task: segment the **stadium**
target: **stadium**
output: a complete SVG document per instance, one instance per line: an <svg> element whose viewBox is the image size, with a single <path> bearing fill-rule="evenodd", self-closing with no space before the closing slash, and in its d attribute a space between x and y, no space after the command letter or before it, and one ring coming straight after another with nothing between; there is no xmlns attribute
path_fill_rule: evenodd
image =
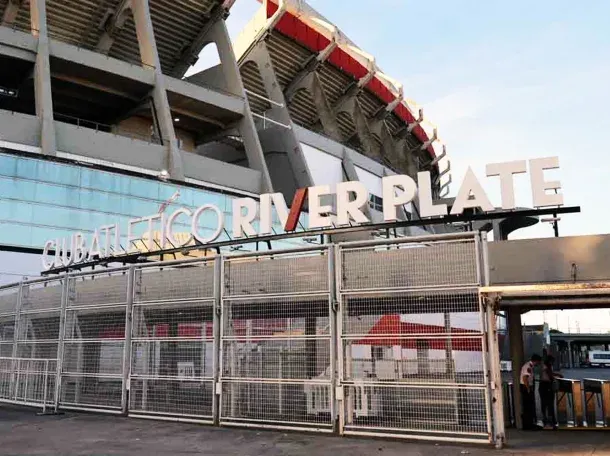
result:
<svg viewBox="0 0 610 456"><path fill-rule="evenodd" d="M384 215L384 179L402 174L423 183L433 203L452 206L450 166L445 145L421 107L406 98L401 84L381 70L374 59L304 1L266 0L233 44L224 24L234 2L229 0L0 0L0 248L46 265L45 277L0 287L0 396L3 401L166 419L205 422L219 425L285 428L324 432L503 444L504 429L496 322L497 301L480 297L480 288L493 284L521 283L528 270L502 281L502 275L516 266L478 230L492 231L498 241L515 230L538 222L534 212L486 215L472 209L470 221L451 224L422 218L418 201L397 205L392 224ZM306 229L312 203L301 190L323 186L331 192L349 182L359 182L368 192L362 210L370 224L317 232ZM270 195L282 195L291 213L269 215L268 229L253 221L258 235L235 239L236 201L250 199L261 202ZM188 71L208 45L216 49L220 63L197 73ZM87 260L78 266L76 233L90 237ZM328 196L327 214L337 214L341 204ZM197 210L212 205L214 214Z"/></svg>

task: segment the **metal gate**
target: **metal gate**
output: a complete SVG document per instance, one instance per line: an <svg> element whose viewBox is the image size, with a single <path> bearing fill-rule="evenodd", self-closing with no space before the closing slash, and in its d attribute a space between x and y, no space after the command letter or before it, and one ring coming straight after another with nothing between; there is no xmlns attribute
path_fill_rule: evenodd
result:
<svg viewBox="0 0 610 456"><path fill-rule="evenodd" d="M215 262L214 258L206 260L164 263L165 264L135 268L132 312L130 396L129 415L167 416L202 421L213 422L215 401L214 382L216 365L214 336L215 332Z"/></svg>
<svg viewBox="0 0 610 456"><path fill-rule="evenodd" d="M61 364L61 372L59 404L65 407L92 409L121 412L124 396L124 372L126 314L128 302L128 288L131 275L129 269L123 268L104 272L82 273L69 276L65 296L63 324L58 356Z"/></svg>
<svg viewBox="0 0 610 456"><path fill-rule="evenodd" d="M283 253L263 253L224 257L223 276L220 385L221 391L220 423L227 425L284 427L332 431L335 408L333 385L334 359L332 341L333 332L331 300L331 257L328 247L297 250Z"/></svg>
<svg viewBox="0 0 610 456"><path fill-rule="evenodd" d="M485 441L492 440L492 418L486 313L479 300L478 287L484 283L481 242L478 236L451 235L424 239L411 238L371 243L352 243L340 245L337 254L339 356L340 414L341 430L344 434L381 435L439 440Z"/></svg>
<svg viewBox="0 0 610 456"><path fill-rule="evenodd" d="M0 358L0 402L33 397L62 408L77 408L159 418L212 422L224 425L299 429L350 434L502 443L504 431L499 360L493 301L479 299L479 288L487 283L485 241L476 233L325 245L291 250L256 252L76 273L0 287ZM41 374L46 377L41 394L23 396L34 383L28 380ZM52 359L43 370L37 360L17 362L18 358Z"/></svg>

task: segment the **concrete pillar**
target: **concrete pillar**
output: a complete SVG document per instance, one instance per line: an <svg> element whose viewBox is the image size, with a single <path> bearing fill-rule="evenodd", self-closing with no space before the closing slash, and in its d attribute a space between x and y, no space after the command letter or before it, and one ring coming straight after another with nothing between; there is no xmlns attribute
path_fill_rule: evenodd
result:
<svg viewBox="0 0 610 456"><path fill-rule="evenodd" d="M512 371L514 395L514 408L516 427L522 429L522 414L520 384L520 372L521 368L524 363L523 337L521 317L521 310L518 308L512 308L507 311L507 315L509 335L510 353L512 364Z"/></svg>
<svg viewBox="0 0 610 456"><path fill-rule="evenodd" d="M336 104L341 107L335 111L338 114L344 112L348 113L351 117L355 126L355 131L365 151L366 155L372 158L381 158L381 153L379 145L373 136L367 119L361 108L356 95L344 95L344 101Z"/></svg>
<svg viewBox="0 0 610 456"><path fill-rule="evenodd" d="M178 179L184 179L183 166L177 139L174 128L172 114L167 96L165 78L162 71L153 30L148 1L142 0L132 0L132 10L141 57L143 67L155 72L155 84L152 92L154 116L167 152L166 166L171 178Z"/></svg>
<svg viewBox="0 0 610 456"><path fill-rule="evenodd" d="M289 128L277 127L277 134L280 138L289 160L297 183L297 188L303 188L313 185L313 181L309 172L301 146L294 132L294 126L291 119L281 87L276 77L270 55L264 42L259 42L256 47L250 54L250 59L257 64L268 98L279 105L273 105L269 111L271 117L275 120L289 126ZM293 195L285 195L290 202L292 199Z"/></svg>
<svg viewBox="0 0 610 456"><path fill-rule="evenodd" d="M30 0L30 6L31 28L33 35L38 37L37 53L34 72L34 81L36 113L41 122L41 148L43 154L52 155L56 155L56 140L53 111L51 80L49 52L49 44L47 24L46 5L45 0Z"/></svg>
<svg viewBox="0 0 610 456"><path fill-rule="evenodd" d="M256 127L249 105L242 79L228 32L224 20L218 20L211 28L209 34L210 39L216 44L224 77L229 91L240 97L244 97L246 101L245 106L245 111L242 119L238 123L237 128L242 138L246 154L250 167L262 173L262 192L273 192L273 187Z"/></svg>
<svg viewBox="0 0 610 456"><path fill-rule="evenodd" d="M572 343L571 341L567 341L568 347L568 366L570 369L574 368L573 358Z"/></svg>
<svg viewBox="0 0 610 456"><path fill-rule="evenodd" d="M309 86L308 90L312 97L322 125L325 133L330 137L338 142L342 142L342 135L335 115L325 94L319 77L316 72L312 72L308 77L307 82Z"/></svg>

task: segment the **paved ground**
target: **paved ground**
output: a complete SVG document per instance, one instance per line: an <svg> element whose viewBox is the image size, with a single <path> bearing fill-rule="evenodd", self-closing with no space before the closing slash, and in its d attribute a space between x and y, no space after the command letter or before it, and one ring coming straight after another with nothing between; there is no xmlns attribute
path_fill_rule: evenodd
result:
<svg viewBox="0 0 610 456"><path fill-rule="evenodd" d="M32 410L0 405L0 455L109 455L148 456L158 455L249 456L438 456L469 454L473 456L490 455L532 455L543 456L610 455L610 431L550 431L531 433L514 433L509 436L511 447L501 451L483 447L368 439L348 438L307 434L222 428L199 425L133 419L101 415L69 413L58 416L36 416Z"/></svg>

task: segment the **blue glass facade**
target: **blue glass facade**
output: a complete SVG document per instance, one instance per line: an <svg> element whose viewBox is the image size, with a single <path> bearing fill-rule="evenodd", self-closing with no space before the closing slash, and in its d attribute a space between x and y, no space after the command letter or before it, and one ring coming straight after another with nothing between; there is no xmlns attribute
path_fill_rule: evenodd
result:
<svg viewBox="0 0 610 456"><path fill-rule="evenodd" d="M5 150L0 152L0 245L41 249L47 239L67 238L77 231L89 233L102 226L116 223L126 228L128 220L158 213L162 204L166 202L179 190L180 194L164 211L168 214L181 207L193 210L203 204L214 204L224 212L226 232L231 233L231 223L232 199L240 197L219 191L182 186L157 180L119 174L97 169L12 154ZM200 235L205 236L211 234L217 223L216 216L207 211L200 219ZM174 231L190 232L190 224L184 215L176 219ZM302 245L302 241L297 238L274 242L273 249ZM137 236L146 230L145 224L135 225ZM276 216L273 227L278 234L282 229ZM218 240L225 240L230 237L224 232Z"/></svg>

